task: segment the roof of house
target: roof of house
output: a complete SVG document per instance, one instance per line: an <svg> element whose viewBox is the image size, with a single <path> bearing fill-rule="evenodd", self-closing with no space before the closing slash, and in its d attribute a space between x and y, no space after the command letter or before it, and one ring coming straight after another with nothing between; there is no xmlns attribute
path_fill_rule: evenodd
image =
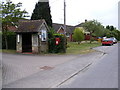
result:
<svg viewBox="0 0 120 90"><path fill-rule="evenodd" d="M14 26L8 26L8 30L14 32L18 29Z"/></svg>
<svg viewBox="0 0 120 90"><path fill-rule="evenodd" d="M75 26L76 27L83 27L81 26L85 23L81 23Z"/></svg>
<svg viewBox="0 0 120 90"><path fill-rule="evenodd" d="M39 20L20 20L19 23L18 30L15 31L18 32L38 32L38 30L41 26L43 23L47 26L46 22L44 21L46 20L43 19ZM47 28L48 28L49 27L47 27Z"/></svg>
<svg viewBox="0 0 120 90"><path fill-rule="evenodd" d="M64 25L63 24L53 23L52 25L55 31L57 32L61 26L64 27Z"/></svg>
<svg viewBox="0 0 120 90"><path fill-rule="evenodd" d="M64 30L64 25L63 24L53 23L52 25L56 32L57 32L62 26ZM66 25L66 32L71 34L75 28L74 26Z"/></svg>

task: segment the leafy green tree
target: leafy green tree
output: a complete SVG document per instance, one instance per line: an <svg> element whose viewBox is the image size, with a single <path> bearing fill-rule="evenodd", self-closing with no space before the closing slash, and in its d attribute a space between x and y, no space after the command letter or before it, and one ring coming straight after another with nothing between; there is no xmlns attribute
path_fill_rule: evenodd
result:
<svg viewBox="0 0 120 90"><path fill-rule="evenodd" d="M89 32L90 32L90 44L92 42L91 37L92 39L92 34L94 34L98 37L103 35L104 34L103 30L104 28L101 24L101 23L96 20L92 20L85 22L83 25L83 26L85 29L86 30Z"/></svg>
<svg viewBox="0 0 120 90"><path fill-rule="evenodd" d="M37 4L36 2L35 9L33 11L31 18L31 20L46 19L45 20L48 25L48 26L52 27L52 21L51 17L52 19L50 12L49 2L38 2Z"/></svg>
<svg viewBox="0 0 120 90"><path fill-rule="evenodd" d="M83 42L84 38L84 29L82 28L75 28L73 36L73 39L77 41L79 45L81 42L82 40Z"/></svg>
<svg viewBox="0 0 120 90"><path fill-rule="evenodd" d="M111 37L111 33L106 33L106 37L109 38Z"/></svg>
<svg viewBox="0 0 120 90"><path fill-rule="evenodd" d="M108 32L110 35L111 31L108 29L104 29L104 36L103 34L104 37L107 36Z"/></svg>
<svg viewBox="0 0 120 90"><path fill-rule="evenodd" d="M120 39L120 31L118 30L113 26L111 26L107 25L106 28L105 32L103 33L108 37L114 37L118 40L120 40L119 37Z"/></svg>
<svg viewBox="0 0 120 90"><path fill-rule="evenodd" d="M120 31L118 29L117 31L118 35L117 40L120 41Z"/></svg>
<svg viewBox="0 0 120 90"><path fill-rule="evenodd" d="M107 24L106 29L110 29L110 26L108 25Z"/></svg>
<svg viewBox="0 0 120 90"><path fill-rule="evenodd" d="M117 29L113 26L111 26L107 25L106 28L106 29L110 29L108 30L112 31Z"/></svg>
<svg viewBox="0 0 120 90"><path fill-rule="evenodd" d="M20 8L22 4L22 3L15 4L11 2L13 1L8 0L10 1L5 0L7 1L5 3L5 1L1 3L0 2L1 9L0 7L0 12L3 12L1 13L0 14L0 15L2 19L2 30L5 42L6 48L7 50L8 48L7 37L8 27L12 25L16 26L17 24L15 23L17 23L19 19L23 19L24 17L28 17L28 13L24 10L22 11Z"/></svg>

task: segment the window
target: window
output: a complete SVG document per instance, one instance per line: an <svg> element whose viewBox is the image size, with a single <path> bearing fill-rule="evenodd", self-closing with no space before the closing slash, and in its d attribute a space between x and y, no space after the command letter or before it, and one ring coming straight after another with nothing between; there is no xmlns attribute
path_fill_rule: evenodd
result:
<svg viewBox="0 0 120 90"><path fill-rule="evenodd" d="M19 44L20 40L20 37L18 33L17 37L17 41Z"/></svg>
<svg viewBox="0 0 120 90"><path fill-rule="evenodd" d="M47 34L46 30L42 30L41 35L41 39L42 41L46 41L47 35Z"/></svg>

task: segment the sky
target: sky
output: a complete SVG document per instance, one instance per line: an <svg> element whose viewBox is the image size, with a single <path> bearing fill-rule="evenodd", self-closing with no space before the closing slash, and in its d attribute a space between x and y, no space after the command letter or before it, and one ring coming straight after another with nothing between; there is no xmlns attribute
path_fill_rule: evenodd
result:
<svg viewBox="0 0 120 90"><path fill-rule="evenodd" d="M108 25L112 25L116 27L117 29L118 27L118 3L120 0L66 0L66 24L69 25L73 25L73 26L81 23L85 21L85 19L90 20L94 20L92 19L98 20L96 21L103 23L101 24L105 26ZM51 12L53 23L58 23L63 24L64 22L64 0L49 0L50 8L51 8ZM21 2L22 4L22 10L24 9L29 13L30 17L35 7L35 4L39 1L37 0L10 0L13 1L15 3Z"/></svg>

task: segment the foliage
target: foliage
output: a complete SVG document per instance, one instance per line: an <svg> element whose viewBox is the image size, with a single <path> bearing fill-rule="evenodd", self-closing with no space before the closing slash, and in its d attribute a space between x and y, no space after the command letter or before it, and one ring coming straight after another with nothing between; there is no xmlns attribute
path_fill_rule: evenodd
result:
<svg viewBox="0 0 120 90"><path fill-rule="evenodd" d="M106 29L110 29L108 30L112 31L116 29L114 26L110 26L108 25L107 24Z"/></svg>
<svg viewBox="0 0 120 90"><path fill-rule="evenodd" d="M110 38L111 36L110 32L109 34L108 32L106 35L107 38Z"/></svg>
<svg viewBox="0 0 120 90"><path fill-rule="evenodd" d="M73 36L73 39L77 41L78 43L79 45L80 43L80 42L84 40L84 29L82 28L75 28Z"/></svg>
<svg viewBox="0 0 120 90"><path fill-rule="evenodd" d="M12 32L8 31L10 32L6 32L8 33L6 34L8 39L7 38L8 45L8 49L15 50L16 48L16 33ZM5 49L6 48L5 44L6 46L5 42L5 38L3 34L2 35L2 49Z"/></svg>
<svg viewBox="0 0 120 90"><path fill-rule="evenodd" d="M111 32L113 37L114 37L118 40L120 41L120 31L118 30L114 30Z"/></svg>
<svg viewBox="0 0 120 90"><path fill-rule="evenodd" d="M48 34L48 43L49 49L49 53L64 53L65 51L64 45L65 39L64 35L58 34L56 34L53 30L53 28ZM56 38L60 38L60 42L57 46L56 44Z"/></svg>
<svg viewBox="0 0 120 90"><path fill-rule="evenodd" d="M46 19L45 20L48 25L48 26L52 27L52 21L50 11L49 2L38 2L37 4L36 2L35 9L33 11L31 18L31 20Z"/></svg>
<svg viewBox="0 0 120 90"><path fill-rule="evenodd" d="M12 1L5 1L7 2L2 2L1 6L2 18L2 23L6 23L9 24L7 23L12 24L11 22L15 22L14 23L19 21L17 20L24 18L24 17L28 17L27 13L28 15L27 11L23 10L24 11L20 10L20 8L22 4L23 3L18 2L20 3L16 4L12 3Z"/></svg>
<svg viewBox="0 0 120 90"><path fill-rule="evenodd" d="M96 38L92 37L91 36L90 41L94 42L92 41L95 41L95 39Z"/></svg>
<svg viewBox="0 0 120 90"><path fill-rule="evenodd" d="M96 34L94 33L92 33L92 37L96 37Z"/></svg>
<svg viewBox="0 0 120 90"><path fill-rule="evenodd" d="M49 39L54 37L55 31L54 29L50 27L50 31L48 33L48 37Z"/></svg>
<svg viewBox="0 0 120 90"><path fill-rule="evenodd" d="M90 20L92 21L88 21L83 24L83 26L88 32L93 33L96 31L98 31L99 28L97 27L101 25L101 23L96 21L97 20Z"/></svg>
<svg viewBox="0 0 120 90"><path fill-rule="evenodd" d="M8 33L8 27L14 25L12 26L16 26L19 19L23 19L24 17L28 17L27 14L28 14L25 10L21 11L23 10L20 10L20 8L22 4L22 3L15 4L11 2L13 1L8 1L6 0L6 3L5 1L0 4L1 5L0 12L3 12L1 13L0 14L0 15L2 19L2 27L3 37L5 42L4 43L6 47L7 50L8 48L8 41L7 43L8 39L7 33L8 35L7 31Z"/></svg>
<svg viewBox="0 0 120 90"><path fill-rule="evenodd" d="M114 37L118 40L120 40L120 31L118 30L113 26L111 26L107 25L104 33L104 36L109 37L107 38Z"/></svg>
<svg viewBox="0 0 120 90"><path fill-rule="evenodd" d="M83 26L85 29L86 30L89 32L90 32L90 37L91 39L92 37L93 32L97 37L103 36L104 32L103 31L104 28L102 24L101 26L101 23L96 20L89 20L91 21L86 21L83 25ZM90 38L90 42L91 43L92 42Z"/></svg>
<svg viewBox="0 0 120 90"><path fill-rule="evenodd" d="M118 35L117 40L120 41L120 31L117 30Z"/></svg>

